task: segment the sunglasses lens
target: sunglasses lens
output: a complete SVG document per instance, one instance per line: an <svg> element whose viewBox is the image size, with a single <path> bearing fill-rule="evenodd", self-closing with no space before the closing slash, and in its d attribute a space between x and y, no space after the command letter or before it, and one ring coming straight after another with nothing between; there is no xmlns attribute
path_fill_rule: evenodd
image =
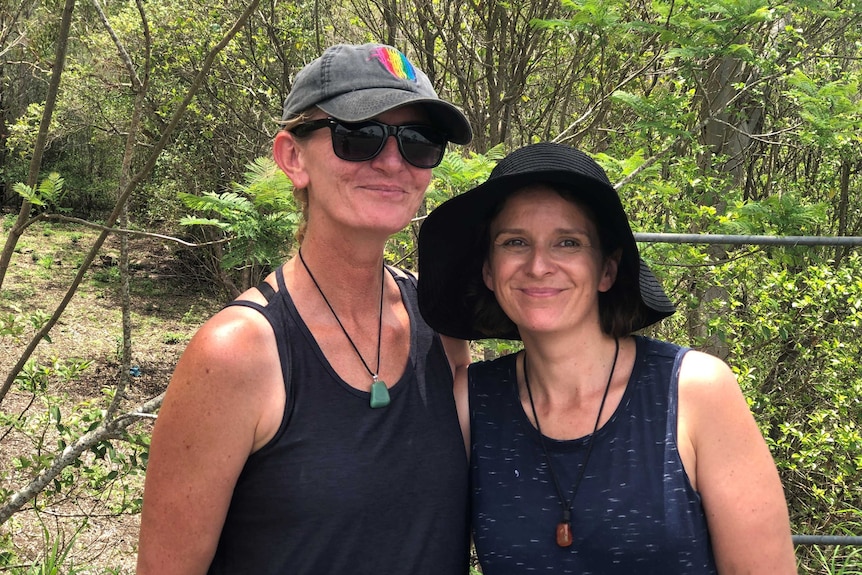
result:
<svg viewBox="0 0 862 575"><path fill-rule="evenodd" d="M370 159L378 154L383 145L386 134L382 126L374 124L355 125L337 123L332 133L333 148L337 156L348 161L362 161Z"/></svg>
<svg viewBox="0 0 862 575"><path fill-rule="evenodd" d="M433 168L439 164L444 154L446 141L444 137L431 128L417 127L401 127L398 139L399 147L404 158L411 164L420 168Z"/></svg>
<svg viewBox="0 0 862 575"><path fill-rule="evenodd" d="M376 122L370 121L365 123L345 123L337 122L332 124L332 136L333 150L339 158L349 161L363 161L372 159L381 152L390 133L396 135L399 149L404 159L413 166L425 169L432 168L439 164L443 157L447 139L433 128L422 126L406 126L394 127Z"/></svg>

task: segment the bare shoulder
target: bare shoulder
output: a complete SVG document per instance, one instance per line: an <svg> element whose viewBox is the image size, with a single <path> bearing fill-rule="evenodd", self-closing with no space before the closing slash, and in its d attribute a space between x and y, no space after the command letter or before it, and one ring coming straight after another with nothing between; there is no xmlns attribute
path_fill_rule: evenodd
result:
<svg viewBox="0 0 862 575"><path fill-rule="evenodd" d="M267 408L283 389L279 359L273 332L267 320L257 311L242 307L232 306L222 310L205 323L192 339L177 365L165 399L165 407L170 407L173 398L189 400L208 407L214 413L231 414L230 421L241 425L248 417L254 420L255 444L259 443L260 425L268 419Z"/></svg>
<svg viewBox="0 0 862 575"><path fill-rule="evenodd" d="M231 371L243 371L260 360L259 354L248 352L264 348L270 343L274 346L274 336L267 320L259 313L251 309L235 306L231 306L220 311L206 322L193 337L181 358L180 364L189 363L206 371L211 371L208 366L211 365Z"/></svg>
<svg viewBox="0 0 862 575"><path fill-rule="evenodd" d="M712 421L723 427L731 422L726 419L731 413L748 420L751 416L748 406L734 373L727 363L712 355L693 350L684 355L679 374L679 397L681 411L692 415L688 422L691 429L703 428Z"/></svg>
<svg viewBox="0 0 862 575"><path fill-rule="evenodd" d="M787 507L778 473L769 450L732 370L721 359L694 350L686 354L681 367L679 381L679 433L683 458L686 449L690 449L686 470L702 497L717 563L721 573L795 573L795 565Z"/></svg>
<svg viewBox="0 0 862 575"><path fill-rule="evenodd" d="M702 393L718 393L732 390L723 389L729 387L733 390L739 390L736 377L727 363L715 356L695 350L691 350L683 357L680 373L680 385L691 387Z"/></svg>
<svg viewBox="0 0 862 575"><path fill-rule="evenodd" d="M147 471L139 541L138 572L164 574L204 572L213 555L236 481L249 455L268 440L280 419L284 395L274 337L267 321L254 310L230 306L214 316L193 337L176 368L154 427Z"/></svg>
<svg viewBox="0 0 862 575"><path fill-rule="evenodd" d="M733 371L724 361L712 355L697 351L690 351L684 356L679 375L679 427L681 443L691 445L693 459L690 474L694 484L700 486L704 475L703 471L712 454L718 454L727 449L735 449L742 444L763 443L762 437Z"/></svg>

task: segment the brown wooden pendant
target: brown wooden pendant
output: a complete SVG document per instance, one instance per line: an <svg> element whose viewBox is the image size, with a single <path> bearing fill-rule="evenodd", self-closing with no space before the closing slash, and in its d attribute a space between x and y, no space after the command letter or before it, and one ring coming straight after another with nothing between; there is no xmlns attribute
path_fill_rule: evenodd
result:
<svg viewBox="0 0 862 575"><path fill-rule="evenodd" d="M593 439L598 429L603 409L611 386L620 349L619 339L615 337L615 353L594 426L588 440L586 454L573 487L571 499L566 499L554 471L541 429L530 386L526 353L523 360L523 377L532 413L549 474L550 474L562 508L562 519L556 527L556 544L565 549L573 544L573 538L571 526L571 516L572 504L578 492L578 488L583 477L590 457L593 445Z"/></svg>
<svg viewBox="0 0 862 575"><path fill-rule="evenodd" d="M556 543L561 547L570 547L573 541L570 522L561 522L557 525L556 532Z"/></svg>

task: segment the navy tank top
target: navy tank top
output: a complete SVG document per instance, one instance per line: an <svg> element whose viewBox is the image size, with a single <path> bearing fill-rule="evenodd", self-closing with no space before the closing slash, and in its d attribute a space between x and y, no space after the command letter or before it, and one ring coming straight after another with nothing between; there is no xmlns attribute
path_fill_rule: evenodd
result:
<svg viewBox="0 0 862 575"><path fill-rule="evenodd" d="M391 403L385 408L369 408L369 393L352 388L335 373L294 306L279 267L277 274L278 289L265 307L249 302L234 302L260 311L273 327L286 384L287 398L282 424L270 443L249 457L235 488L210 574L300 575L343 574L466 575L469 562L468 489L468 465L453 398L451 370L439 337L422 320L417 311L415 279L390 269L399 286L411 323L409 361L400 380L390 388Z"/></svg>
<svg viewBox="0 0 862 575"><path fill-rule="evenodd" d="M471 450L472 516L474 539L484 575L539 573L591 575L705 575L717 573L701 499L688 480L676 446L678 367L687 349L661 341L636 336L636 362L622 399L612 417L595 433L593 450L572 507L573 545L563 549L556 544L555 530L563 511L540 444L538 433L527 417L519 399L514 354L493 361L472 365L469 370L469 392L471 423ZM572 441L544 438L554 470L567 497L571 497L571 490L584 459L589 435Z"/></svg>

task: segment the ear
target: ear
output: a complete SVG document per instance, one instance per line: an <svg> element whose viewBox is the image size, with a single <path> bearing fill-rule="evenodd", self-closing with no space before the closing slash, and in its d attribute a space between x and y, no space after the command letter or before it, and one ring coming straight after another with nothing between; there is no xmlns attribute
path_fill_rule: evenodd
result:
<svg viewBox="0 0 862 575"><path fill-rule="evenodd" d="M598 292L607 292L614 284L616 280L622 253L622 249L617 249L609 256L604 259L602 276L601 276L598 288Z"/></svg>
<svg viewBox="0 0 862 575"><path fill-rule="evenodd" d="M309 183L309 177L307 172L304 167L304 157L303 150L299 145L294 135L286 130L280 130L275 136L273 144L273 158L276 163L292 182L295 188L299 189L306 188Z"/></svg>
<svg viewBox="0 0 862 575"><path fill-rule="evenodd" d="M485 285L490 291L494 292L494 283L492 274L488 263L486 259L483 265L482 270L482 275L483 281Z"/></svg>

